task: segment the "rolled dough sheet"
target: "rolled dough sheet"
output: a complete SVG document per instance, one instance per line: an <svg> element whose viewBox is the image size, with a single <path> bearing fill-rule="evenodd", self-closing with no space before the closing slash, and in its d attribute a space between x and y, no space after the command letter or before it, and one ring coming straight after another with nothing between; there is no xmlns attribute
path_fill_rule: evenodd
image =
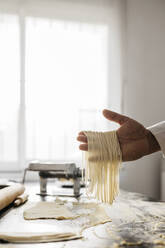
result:
<svg viewBox="0 0 165 248"><path fill-rule="evenodd" d="M111 222L112 221L108 215L107 215L104 207L100 205L98 205L93 213L89 215L90 225L91 226L93 226L106 223L109 222Z"/></svg>
<svg viewBox="0 0 165 248"><path fill-rule="evenodd" d="M81 233L84 229L85 229L89 227L95 226L100 224L104 224L112 221L106 212L105 206L104 204L90 203L74 203L73 206L73 211L77 211L78 210L79 215L80 213L80 218L77 219L85 218L86 220L82 225ZM82 212L84 213L81 213Z"/></svg>
<svg viewBox="0 0 165 248"><path fill-rule="evenodd" d="M82 238L82 236L75 233L69 232L64 233L42 232L38 233L32 232L34 233L16 232L9 233L5 232L2 232L4 233L0 233L0 240L1 240L13 243L42 243L59 241L63 241L77 239Z"/></svg>
<svg viewBox="0 0 165 248"><path fill-rule="evenodd" d="M79 216L73 213L64 205L58 204L55 202L38 202L32 207L24 211L23 215L26 220L45 219L55 219L60 220L69 219L73 219L78 217Z"/></svg>
<svg viewBox="0 0 165 248"><path fill-rule="evenodd" d="M100 224L103 224L111 221L110 217L107 215L104 204L90 203L84 203L74 202L70 207L66 206L66 201L63 205L60 201L60 203L52 202L41 202L37 203L32 207L24 211L24 219L28 220L43 219L56 219L60 220L69 219L76 219L75 222L78 226L84 230L86 228Z"/></svg>

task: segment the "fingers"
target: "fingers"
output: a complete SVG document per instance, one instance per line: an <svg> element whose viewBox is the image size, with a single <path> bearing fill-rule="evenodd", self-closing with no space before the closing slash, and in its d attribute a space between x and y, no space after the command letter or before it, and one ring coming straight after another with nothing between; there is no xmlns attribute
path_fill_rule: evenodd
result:
<svg viewBox="0 0 165 248"><path fill-rule="evenodd" d="M77 138L78 141L85 143L87 143L87 137L83 135L79 135Z"/></svg>
<svg viewBox="0 0 165 248"><path fill-rule="evenodd" d="M84 143L85 144L80 144L79 149L83 151L88 151L88 146L87 142L88 144L87 138L82 130L81 132L79 132L77 139L79 141Z"/></svg>
<svg viewBox="0 0 165 248"><path fill-rule="evenodd" d="M84 132L83 131L79 132L78 136L79 135L81 135L85 136Z"/></svg>
<svg viewBox="0 0 165 248"><path fill-rule="evenodd" d="M109 110L104 109L103 112L104 117L111 121L117 122L117 123L121 125L125 123L125 122L129 120L129 119L128 117L117 113Z"/></svg>
<svg viewBox="0 0 165 248"><path fill-rule="evenodd" d="M88 151L88 144L80 144L79 149L83 151Z"/></svg>

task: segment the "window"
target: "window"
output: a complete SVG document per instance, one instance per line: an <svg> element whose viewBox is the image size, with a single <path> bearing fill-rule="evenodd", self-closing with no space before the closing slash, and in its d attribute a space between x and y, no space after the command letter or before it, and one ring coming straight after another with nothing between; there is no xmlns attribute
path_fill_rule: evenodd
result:
<svg viewBox="0 0 165 248"><path fill-rule="evenodd" d="M20 41L26 43L19 47L19 40L20 34L18 18L9 16L5 16L1 24L2 28L1 32L4 42L1 46L3 57L1 57L1 64L4 69L1 75L1 114L2 118L0 134L1 138L1 161L7 164L6 168L18 168L15 164L19 165L20 160L25 162L36 159L49 160L77 160L80 155L78 149L78 145L76 141L76 136L79 130L88 129L94 130L99 129L100 125L105 126L104 121L99 120L99 110L103 108L107 105L106 91L107 87L107 42L108 28L104 25L95 25L83 23L26 17L24 29L25 37ZM25 46L25 63L19 65L19 49ZM25 64L25 81L20 81L20 66L22 69ZM19 84L25 84L25 93L18 90L23 86ZM19 152L24 151L24 160ZM23 147L19 150L20 142ZM21 115L25 116L25 121L24 119ZM20 139L24 138L24 142Z"/></svg>
<svg viewBox="0 0 165 248"><path fill-rule="evenodd" d="M102 6L98 0L86 2L80 0L76 1L38 1L21 1L21 5L17 0L0 1L0 171L7 171L21 170L27 165L28 161L37 159L44 160L68 160L81 161L81 156L76 139L77 133L81 130L108 130L112 125L103 118L101 112L103 108L110 107L120 111L120 99L121 70L120 65L120 38L118 12L113 1L103 0Z"/></svg>
<svg viewBox="0 0 165 248"><path fill-rule="evenodd" d="M105 26L81 23L41 19L28 17L26 20L26 98L27 158L30 159L52 159L67 160L74 159L78 150L78 146L76 140L76 135L79 130L86 128L95 128L96 119L98 110L106 106L107 101L106 97L107 75L107 27ZM89 114L92 111L90 119L93 118L92 122L88 120ZM86 120L86 125L83 124L83 119Z"/></svg>

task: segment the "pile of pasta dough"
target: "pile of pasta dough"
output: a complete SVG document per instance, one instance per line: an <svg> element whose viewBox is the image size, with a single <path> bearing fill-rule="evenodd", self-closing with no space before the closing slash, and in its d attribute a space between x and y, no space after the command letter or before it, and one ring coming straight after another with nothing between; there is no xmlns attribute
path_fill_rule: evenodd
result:
<svg viewBox="0 0 165 248"><path fill-rule="evenodd" d="M121 165L122 159L122 155L116 131L106 132L98 132L86 131L83 133L87 136L88 144L88 150L85 154L85 180L87 184L89 182L88 188L88 192L92 193L96 198L102 202L112 204L114 199L118 195L119 191L119 172Z"/></svg>

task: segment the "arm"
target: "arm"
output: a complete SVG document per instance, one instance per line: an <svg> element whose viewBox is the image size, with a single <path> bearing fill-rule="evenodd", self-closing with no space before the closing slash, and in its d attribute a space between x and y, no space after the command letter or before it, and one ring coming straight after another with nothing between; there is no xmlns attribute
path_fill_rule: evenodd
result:
<svg viewBox="0 0 165 248"><path fill-rule="evenodd" d="M161 149L159 144L157 140L150 129L146 129L143 125L132 119L128 117L108 110L104 110L103 113L104 117L111 121L113 121L119 124L120 126L118 130L117 128L117 134L121 149L122 153L122 160L125 161L131 161L136 160L144 156L158 151ZM87 151L88 149L87 139L83 132L80 132L77 138L77 140L83 143L79 145L80 150L82 150ZM164 131L164 136L165 134L165 129Z"/></svg>

